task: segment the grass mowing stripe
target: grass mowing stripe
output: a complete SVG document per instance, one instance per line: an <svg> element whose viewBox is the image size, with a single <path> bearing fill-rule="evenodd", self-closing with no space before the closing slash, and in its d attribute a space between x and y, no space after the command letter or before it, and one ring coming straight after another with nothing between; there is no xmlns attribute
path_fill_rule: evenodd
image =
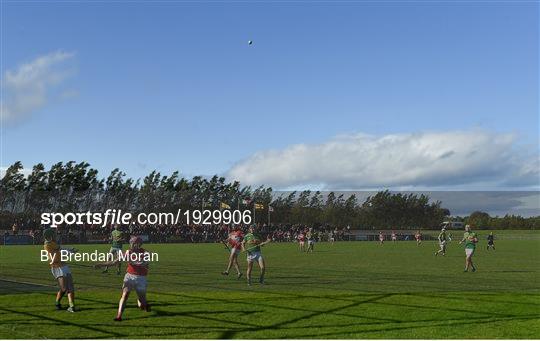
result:
<svg viewBox="0 0 540 341"><path fill-rule="evenodd" d="M478 249L475 258L479 271L475 273L462 273L464 255L463 248L451 242L446 257L434 257L433 253L438 249L436 242L425 242L418 248L414 242L386 243L382 246L368 242L318 243L313 254L299 253L296 244L272 244L262 250L267 263L267 285L248 287L245 281L220 275L227 261L227 254L213 244L173 244L147 245L148 249L159 253L160 262L151 264L148 280L148 297L155 312L147 313L136 309L135 298L130 296L124 321L119 324L112 321L117 307L123 275L90 271L90 263L70 264L77 290L76 304L81 310L74 314L54 311L54 281L47 266L39 261L39 246L22 246L0 247L3 260L2 277L11 281L43 284L44 291L22 286L27 294L0 291L4 306L20 314L0 310L0 324L32 330L37 337L60 338L319 338L410 338L414 339L459 338L540 338L540 238L517 240L500 238L495 252ZM105 245L80 245L80 251L90 251L109 248ZM245 257L239 257L242 271L246 268ZM10 338L26 338L30 336L19 333ZM80 325L88 327L81 333ZM2 327L0 334L9 331Z"/></svg>

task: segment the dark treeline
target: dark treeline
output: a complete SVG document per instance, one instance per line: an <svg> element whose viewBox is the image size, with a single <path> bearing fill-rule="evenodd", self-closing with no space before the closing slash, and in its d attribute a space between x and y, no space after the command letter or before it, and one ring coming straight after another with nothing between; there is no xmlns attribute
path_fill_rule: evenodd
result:
<svg viewBox="0 0 540 341"><path fill-rule="evenodd" d="M457 217L453 220L459 221L458 220L481 229L540 229L540 216L526 218L516 215L506 215L503 217L492 217L487 212L476 211L465 217Z"/></svg>
<svg viewBox="0 0 540 341"><path fill-rule="evenodd" d="M238 182L227 183L224 177L215 176L208 178L196 176L189 180L175 172L170 175L162 175L155 170L142 179L134 180L118 169L114 169L107 178L98 178L98 172L85 162L71 162L54 164L48 171L41 163L34 166L28 177L22 173L23 165L19 161L9 167L0 182L0 228L8 228L15 220L38 225L41 212L103 212L108 208L121 209L126 212L175 212L179 209L219 209L223 202L232 209L252 210L255 204L260 204L264 208L255 210L255 220L259 223L267 223L269 206L273 209L270 215L271 223L319 225L368 229L392 229L435 228L450 216L449 210L442 207L440 201L432 202L425 194L406 194L381 191L360 203L354 194L347 196L331 192L324 196L320 191L292 192L276 196L271 187L257 187L243 186ZM492 218L481 212L476 212L470 217L460 218L479 227L504 228L540 228L540 219L511 216Z"/></svg>

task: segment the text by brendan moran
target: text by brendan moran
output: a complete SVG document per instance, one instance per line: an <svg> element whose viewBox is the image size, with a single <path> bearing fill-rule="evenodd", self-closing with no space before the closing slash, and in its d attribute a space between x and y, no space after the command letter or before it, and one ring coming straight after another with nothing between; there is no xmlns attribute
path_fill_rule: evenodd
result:
<svg viewBox="0 0 540 341"><path fill-rule="evenodd" d="M135 264L140 263L139 264L159 261L159 257L158 253L152 252L135 253L129 252L119 252L114 254L107 252L99 252L96 250L92 252L78 252L74 253L69 250L60 250L60 252L52 255L45 250L41 250L41 262L48 262L52 264L59 261L55 258L59 256L61 262L111 262L115 261L135 263Z"/></svg>

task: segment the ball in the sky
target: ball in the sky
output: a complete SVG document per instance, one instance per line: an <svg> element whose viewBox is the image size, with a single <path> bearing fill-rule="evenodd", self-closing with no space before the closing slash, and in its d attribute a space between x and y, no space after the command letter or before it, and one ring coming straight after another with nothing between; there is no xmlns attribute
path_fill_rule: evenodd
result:
<svg viewBox="0 0 540 341"><path fill-rule="evenodd" d="M251 41L250 39L248 42L248 45L252 45L253 43L252 39Z"/></svg>

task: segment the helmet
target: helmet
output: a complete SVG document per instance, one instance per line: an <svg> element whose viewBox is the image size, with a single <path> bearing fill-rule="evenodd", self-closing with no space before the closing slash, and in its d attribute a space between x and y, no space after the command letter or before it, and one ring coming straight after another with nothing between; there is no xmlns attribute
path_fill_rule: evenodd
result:
<svg viewBox="0 0 540 341"><path fill-rule="evenodd" d="M43 231L43 235L44 239L48 240L52 240L54 238L55 234L55 230L52 228L48 228Z"/></svg>
<svg viewBox="0 0 540 341"><path fill-rule="evenodd" d="M135 244L140 246L141 245L143 244L142 238L141 238L138 236L132 236L129 241L129 243L131 246L135 245Z"/></svg>

